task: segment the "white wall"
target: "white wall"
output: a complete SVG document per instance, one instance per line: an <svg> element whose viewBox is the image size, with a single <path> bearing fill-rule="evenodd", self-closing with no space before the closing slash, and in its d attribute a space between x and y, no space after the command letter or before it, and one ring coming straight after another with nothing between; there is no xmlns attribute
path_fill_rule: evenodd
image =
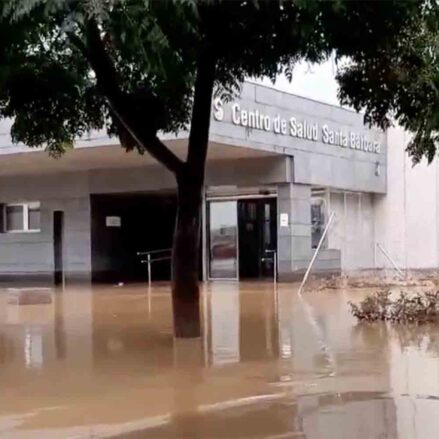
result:
<svg viewBox="0 0 439 439"><path fill-rule="evenodd" d="M328 207L331 212L335 212L334 222L328 234L328 248L341 250L341 264L342 272L349 273L357 270L374 268L374 228L373 195L367 193L339 192L330 192L329 206Z"/></svg>
<svg viewBox="0 0 439 439"><path fill-rule="evenodd" d="M430 166L425 161L413 167L411 160L405 150L406 146L410 139L409 135L400 128L391 128L388 133L388 190L386 196L375 196L375 227L376 241L381 243L398 265L403 268L416 269L426 269L437 268L439 264L439 163L436 158ZM382 254L378 251L376 263L378 268L389 267L389 263Z"/></svg>
<svg viewBox="0 0 439 439"><path fill-rule="evenodd" d="M70 244L65 246L64 261L67 271L75 274L88 276L91 260L90 227L90 208L87 175L83 173L33 177L10 177L0 179L0 199L2 203L41 201L41 231L37 233L0 233L0 274L19 274L24 273L45 274L53 272L53 211L58 210L65 211L65 241Z"/></svg>
<svg viewBox="0 0 439 439"><path fill-rule="evenodd" d="M398 127L388 130L387 187L387 195L356 193L331 192L328 208L336 213L335 221L328 235L328 247L341 250L341 264L343 273L352 273L358 270L374 268L391 268L391 264L379 250L375 250L376 243L380 243L399 267L403 269L439 269L439 159L435 159L429 166L426 160L415 166L405 150L411 135Z"/></svg>
<svg viewBox="0 0 439 439"><path fill-rule="evenodd" d="M102 169L52 174L0 177L0 204L31 201L39 201L41 205L41 230L37 233L0 233L0 275L18 276L28 274L45 276L53 274L54 259L53 240L53 211L60 210L65 211L65 228L64 261L67 278L75 276L87 279L90 275L91 265L90 194L155 191L175 188L175 179L164 167L156 165L142 167L110 170ZM208 163L206 180L208 184L239 184L251 186L286 181L288 160L281 156L229 161L217 161L214 166Z"/></svg>

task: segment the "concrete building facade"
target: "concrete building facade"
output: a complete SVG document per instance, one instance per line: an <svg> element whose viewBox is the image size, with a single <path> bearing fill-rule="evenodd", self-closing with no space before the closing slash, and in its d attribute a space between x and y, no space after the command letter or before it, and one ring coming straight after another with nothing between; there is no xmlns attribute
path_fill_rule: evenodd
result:
<svg viewBox="0 0 439 439"><path fill-rule="evenodd" d="M334 221L316 262L315 271L323 273L354 273L388 266L389 262L377 249L378 242L403 269L435 268L439 265L438 165L411 167L404 150L409 136L397 127L385 133L364 127L362 116L352 111L295 96L251 83L245 83L240 98L228 103L217 100L212 101L212 118L203 210L203 253L199 272L206 279L233 279L272 276L275 264L280 280L291 280L303 275L330 215L334 212ZM145 279L146 270L137 253L170 249L176 202L174 177L150 156L124 152L117 140L98 132L81 139L62 159L54 160L41 150L31 150L24 145L12 145L7 123L0 134L0 199L2 214L0 241L0 279L56 279L58 274L67 280L79 279L114 282ZM163 135L163 141L180 157L185 158L188 135L184 131L175 136ZM169 262L154 263L154 274L159 278L169 278Z"/></svg>

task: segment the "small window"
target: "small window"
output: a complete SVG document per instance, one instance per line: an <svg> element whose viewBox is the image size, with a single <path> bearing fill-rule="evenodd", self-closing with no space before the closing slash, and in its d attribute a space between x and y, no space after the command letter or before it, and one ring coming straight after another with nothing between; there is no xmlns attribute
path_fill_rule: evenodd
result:
<svg viewBox="0 0 439 439"><path fill-rule="evenodd" d="M28 206L28 230L40 230L40 203L36 202L37 203L30 203Z"/></svg>
<svg viewBox="0 0 439 439"><path fill-rule="evenodd" d="M35 232L40 231L40 202L30 202L32 203L12 204L4 205L4 216L5 232Z"/></svg>
<svg viewBox="0 0 439 439"><path fill-rule="evenodd" d="M324 230L325 224L325 205L324 200L319 198L312 199L311 210L311 225L312 233L311 238L312 248L315 249L320 241ZM323 247L326 247L326 242L323 242Z"/></svg>
<svg viewBox="0 0 439 439"><path fill-rule="evenodd" d="M6 231L19 231L23 230L24 216L24 205L8 205L5 207L6 211Z"/></svg>

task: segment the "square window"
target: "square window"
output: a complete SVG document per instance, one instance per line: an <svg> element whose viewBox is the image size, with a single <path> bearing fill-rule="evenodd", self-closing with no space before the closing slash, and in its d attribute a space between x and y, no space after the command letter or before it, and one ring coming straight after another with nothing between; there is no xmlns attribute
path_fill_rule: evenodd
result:
<svg viewBox="0 0 439 439"><path fill-rule="evenodd" d="M10 205L6 207L5 211L6 219L6 231L20 231L24 230L24 205Z"/></svg>
<svg viewBox="0 0 439 439"><path fill-rule="evenodd" d="M30 203L28 207L28 230L40 230L40 204L38 203Z"/></svg>
<svg viewBox="0 0 439 439"><path fill-rule="evenodd" d="M5 205L3 210L4 230L6 232L36 232L40 231L40 202L31 202L29 203L21 203Z"/></svg>
<svg viewBox="0 0 439 439"><path fill-rule="evenodd" d="M323 234L326 222L325 219L325 204L323 199L319 198L316 198L311 200L311 240L313 249L317 248ZM322 244L325 249L326 246L326 239Z"/></svg>

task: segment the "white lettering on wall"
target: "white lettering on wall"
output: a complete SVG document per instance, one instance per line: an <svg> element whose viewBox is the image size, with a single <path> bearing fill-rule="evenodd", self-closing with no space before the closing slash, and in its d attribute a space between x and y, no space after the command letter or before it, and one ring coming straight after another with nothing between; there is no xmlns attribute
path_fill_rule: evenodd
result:
<svg viewBox="0 0 439 439"><path fill-rule="evenodd" d="M318 139L318 123L311 123L305 120L299 121L294 117L290 117L290 136L296 137L308 140L317 141Z"/></svg>
<svg viewBox="0 0 439 439"><path fill-rule="evenodd" d="M240 123L240 119L239 115L240 107L238 104L234 104L232 107L232 121L234 124L239 125Z"/></svg>
<svg viewBox="0 0 439 439"><path fill-rule="evenodd" d="M336 145L342 147L348 147L348 136L341 130L333 130L326 124L322 126L322 142L327 144Z"/></svg>
<svg viewBox="0 0 439 439"><path fill-rule="evenodd" d="M224 112L222 100L218 98L214 100L214 116L215 120L222 121L224 116Z"/></svg>
<svg viewBox="0 0 439 439"><path fill-rule="evenodd" d="M231 120L234 125L239 125L251 129L261 130L269 132L273 132L278 135L289 135L292 137L309 141L320 141L324 144L353 149L371 153L381 153L381 144L377 141L368 139L365 135L352 131L346 131L340 128L334 128L326 123L322 125L320 131L318 122L305 119L299 119L292 115L289 119L284 118L279 114L272 116L265 114L259 110L255 109L248 110L241 107L239 103L234 103L231 108ZM222 101L216 98L213 103L213 110L214 119L221 122L224 118L225 113Z"/></svg>
<svg viewBox="0 0 439 439"><path fill-rule="evenodd" d="M264 115L264 130L266 131L270 131L271 129L271 121L270 117L266 115L265 117Z"/></svg>

